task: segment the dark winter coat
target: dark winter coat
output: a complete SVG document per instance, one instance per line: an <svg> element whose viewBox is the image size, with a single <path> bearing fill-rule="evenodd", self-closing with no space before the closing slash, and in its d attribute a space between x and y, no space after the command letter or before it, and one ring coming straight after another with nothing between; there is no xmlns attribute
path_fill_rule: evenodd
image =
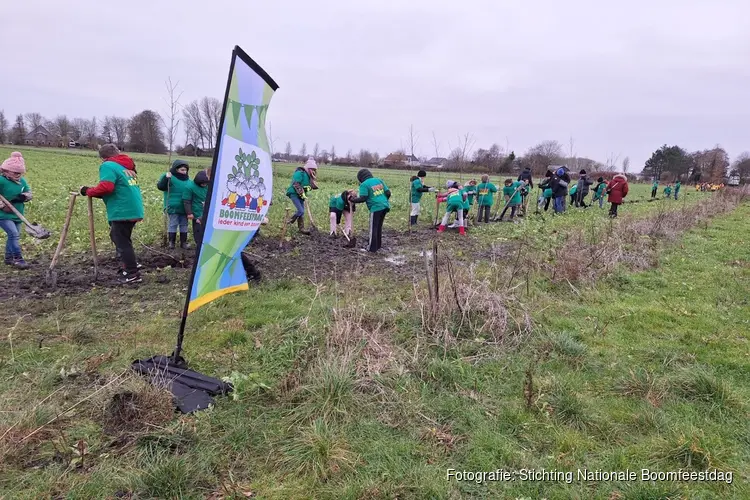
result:
<svg viewBox="0 0 750 500"><path fill-rule="evenodd" d="M528 184L530 188L534 188L533 181L533 176L530 168L526 167L519 175L517 180L520 181L528 180Z"/></svg>
<svg viewBox="0 0 750 500"><path fill-rule="evenodd" d="M577 187L577 193L580 199L584 198L589 194L590 186L594 183L589 178L587 174L581 174L578 180Z"/></svg>
<svg viewBox="0 0 750 500"><path fill-rule="evenodd" d="M554 174L550 183L550 187L553 191L553 197L557 198L567 196L568 194L568 187L570 183L570 177L567 172L561 176Z"/></svg>

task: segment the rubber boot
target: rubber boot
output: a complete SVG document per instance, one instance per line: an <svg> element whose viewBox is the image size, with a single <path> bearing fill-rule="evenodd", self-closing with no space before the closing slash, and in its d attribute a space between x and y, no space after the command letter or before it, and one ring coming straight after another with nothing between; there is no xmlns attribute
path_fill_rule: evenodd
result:
<svg viewBox="0 0 750 500"><path fill-rule="evenodd" d="M310 235L310 231L304 228L304 219L303 217L299 217L296 221L297 221L298 229L300 233L306 235Z"/></svg>
<svg viewBox="0 0 750 500"><path fill-rule="evenodd" d="M293 224L298 220L298 216L297 215L293 215L288 222L289 225Z"/></svg>
<svg viewBox="0 0 750 500"><path fill-rule="evenodd" d="M174 250L176 245L176 233L172 232L168 233L168 247L170 250Z"/></svg>
<svg viewBox="0 0 750 500"><path fill-rule="evenodd" d="M188 237L188 233L182 233L181 231L180 236L180 248L183 249L189 249L189 245L187 241Z"/></svg>
<svg viewBox="0 0 750 500"><path fill-rule="evenodd" d="M459 226L459 234L461 235L465 235L466 233L465 227L461 226L460 228Z"/></svg>
<svg viewBox="0 0 750 500"><path fill-rule="evenodd" d="M443 233L445 231L446 227L444 224L440 224L437 231L439 233Z"/></svg>
<svg viewBox="0 0 750 500"><path fill-rule="evenodd" d="M414 226L415 225L417 224L417 216L410 216L410 225Z"/></svg>

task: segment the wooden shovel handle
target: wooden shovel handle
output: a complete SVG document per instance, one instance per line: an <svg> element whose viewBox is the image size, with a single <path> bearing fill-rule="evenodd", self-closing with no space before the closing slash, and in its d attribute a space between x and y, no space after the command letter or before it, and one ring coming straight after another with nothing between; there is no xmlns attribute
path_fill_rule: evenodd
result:
<svg viewBox="0 0 750 500"><path fill-rule="evenodd" d="M76 199L78 195L77 193L71 193L65 220L58 244L50 264L50 270L53 270L57 262L59 256L64 246L64 243L68 232L73 211Z"/></svg>

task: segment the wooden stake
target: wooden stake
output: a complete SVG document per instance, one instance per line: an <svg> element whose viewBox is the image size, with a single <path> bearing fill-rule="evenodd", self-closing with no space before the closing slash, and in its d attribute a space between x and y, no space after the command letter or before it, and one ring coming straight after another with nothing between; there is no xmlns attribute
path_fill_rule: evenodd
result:
<svg viewBox="0 0 750 500"><path fill-rule="evenodd" d="M93 198L87 196L88 219L89 227L91 248L92 252L92 256L94 264L94 280L98 280L98 257L96 245L95 234L94 212L93 207Z"/></svg>
<svg viewBox="0 0 750 500"><path fill-rule="evenodd" d="M436 192L436 197L435 220L434 225L437 226L439 218L439 212L440 202Z"/></svg>
<svg viewBox="0 0 750 500"><path fill-rule="evenodd" d="M435 305L433 288L430 273L428 251L425 247L424 254L425 268L427 285L430 303L430 307L433 314L435 310Z"/></svg>
<svg viewBox="0 0 750 500"><path fill-rule="evenodd" d="M310 209L309 204L307 199L305 199L304 204L305 210L308 216L309 222L312 228L317 230L317 228L314 222L311 210Z"/></svg>
<svg viewBox="0 0 750 500"><path fill-rule="evenodd" d="M433 271L435 302L436 310L439 303L439 285L438 262L438 246L437 241L435 238L433 241Z"/></svg>
<svg viewBox="0 0 750 500"><path fill-rule="evenodd" d="M77 194L71 193L69 201L68 209L66 215L63 228L61 233L59 242L54 254L50 266L50 272L54 269L60 254L64 246L64 243L68 232Z"/></svg>
<svg viewBox="0 0 750 500"><path fill-rule="evenodd" d="M289 211L290 211L289 207L285 207L285 213L282 230L279 244L279 248L282 249L287 230L289 217Z"/></svg>

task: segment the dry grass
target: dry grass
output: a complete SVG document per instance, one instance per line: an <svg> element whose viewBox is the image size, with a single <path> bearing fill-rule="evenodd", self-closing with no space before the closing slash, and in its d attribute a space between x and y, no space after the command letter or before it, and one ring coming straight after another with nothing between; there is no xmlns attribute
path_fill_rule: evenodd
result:
<svg viewBox="0 0 750 500"><path fill-rule="evenodd" d="M652 215L646 218L624 218L612 221L599 228L582 229L569 233L560 246L551 250L554 257L545 261L541 268L555 281L565 283L591 283L615 270L620 265L625 265L629 271L638 271L658 266L658 258L662 243L672 241L683 233L701 222L734 209L748 197L749 189L724 190L709 198L694 204L673 205L669 210L663 205Z"/></svg>
<svg viewBox="0 0 750 500"><path fill-rule="evenodd" d="M371 315L367 313L364 305L353 304L341 307L334 308L332 312L332 323L326 338L326 350L328 355L336 355L353 360L357 377L370 377L381 374L394 366L396 362L395 348L391 336L390 325L383 316Z"/></svg>
<svg viewBox="0 0 750 500"><path fill-rule="evenodd" d="M438 280L442 288L437 298L432 298L428 288L414 284L415 298L421 314L422 331L432 342L445 347L452 345L462 338L483 340L487 344L507 348L513 348L528 337L533 327L528 313L515 292L522 283L510 289L505 283L511 283L516 273L513 269L493 261L486 278L480 278L472 265L467 272L455 273L448 254L445 266L440 266L443 272L439 272ZM434 283L434 274L427 279Z"/></svg>

